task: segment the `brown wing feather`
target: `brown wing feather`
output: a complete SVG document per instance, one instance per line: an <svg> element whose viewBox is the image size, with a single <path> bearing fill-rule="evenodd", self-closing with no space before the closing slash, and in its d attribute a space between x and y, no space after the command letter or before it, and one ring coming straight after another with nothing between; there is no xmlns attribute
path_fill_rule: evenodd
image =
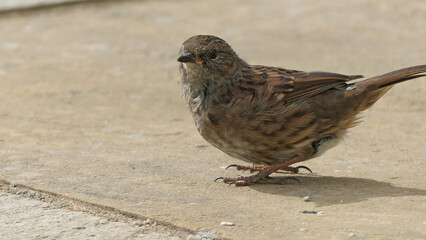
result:
<svg viewBox="0 0 426 240"><path fill-rule="evenodd" d="M329 89L344 86L346 81L348 81L364 77L361 75L345 75L327 72L306 72L272 67L260 66L252 66L244 71L243 73L242 83L256 89L256 86L272 86L275 92L279 92L284 94L284 101L295 101L303 98L307 98L323 92Z"/></svg>

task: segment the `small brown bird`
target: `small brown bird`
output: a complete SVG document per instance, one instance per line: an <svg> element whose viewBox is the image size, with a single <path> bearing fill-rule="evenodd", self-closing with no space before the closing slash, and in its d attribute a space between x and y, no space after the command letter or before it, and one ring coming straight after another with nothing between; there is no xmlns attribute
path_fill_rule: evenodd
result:
<svg viewBox="0 0 426 240"><path fill-rule="evenodd" d="M258 173L251 176L234 178L220 177L215 180L221 179L226 183L244 186L263 180L281 184L286 178L273 178L268 175L280 170L298 173L300 168L311 170L304 166L293 167L289 165L317 157L327 150L335 146L347 131L358 123L358 113L370 107L396 83L424 76L426 65L414 66L353 83L348 81L364 77L360 75L347 75L325 72L308 72L257 65L250 65L240 58L232 48L223 40L217 37L208 35L198 35L190 38L183 43L178 60L180 64L182 90L192 112L196 126L201 136L214 146L231 156L256 165L251 166L233 165L227 166Z"/></svg>

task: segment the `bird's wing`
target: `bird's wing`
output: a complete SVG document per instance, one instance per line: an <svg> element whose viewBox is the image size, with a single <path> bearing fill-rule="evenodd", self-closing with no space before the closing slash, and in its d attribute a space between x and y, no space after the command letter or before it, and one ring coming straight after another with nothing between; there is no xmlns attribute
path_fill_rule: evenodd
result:
<svg viewBox="0 0 426 240"><path fill-rule="evenodd" d="M243 71L242 84L247 85L254 88L264 86L268 86L272 87L273 91L285 94L283 100L288 101L296 101L303 98L308 98L333 88L346 86L346 81L364 77L361 75L353 75L351 76L327 72L306 72L272 67L260 66L252 66Z"/></svg>

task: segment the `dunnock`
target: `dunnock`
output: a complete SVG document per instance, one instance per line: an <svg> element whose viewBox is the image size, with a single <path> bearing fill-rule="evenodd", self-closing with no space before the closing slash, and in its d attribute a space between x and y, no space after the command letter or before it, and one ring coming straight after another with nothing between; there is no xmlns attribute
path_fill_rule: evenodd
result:
<svg viewBox="0 0 426 240"><path fill-rule="evenodd" d="M325 72L308 72L257 65L249 65L237 55L230 45L218 37L206 35L198 35L188 39L183 43L178 60L180 64L182 91L192 113L197 129L203 138L216 147L231 156L256 165L251 166L229 165L240 170L249 170L257 173L251 176L234 178L220 177L224 182L238 186L245 186L261 180L278 183L284 182L286 178L273 178L268 176L279 170L289 171L295 173L301 168L310 169L304 166L293 167L289 165L317 157L327 150L336 145L348 129L356 125L359 119L358 113L370 107L396 83L424 76L426 65L414 66L353 83L348 81L364 77L360 75L347 75Z"/></svg>

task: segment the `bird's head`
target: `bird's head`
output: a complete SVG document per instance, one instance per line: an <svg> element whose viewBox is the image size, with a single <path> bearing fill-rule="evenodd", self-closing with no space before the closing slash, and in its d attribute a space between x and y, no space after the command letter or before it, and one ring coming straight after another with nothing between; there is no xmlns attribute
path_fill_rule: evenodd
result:
<svg viewBox="0 0 426 240"><path fill-rule="evenodd" d="M178 61L180 62L180 67L182 78L182 84L190 88L192 96L200 93L209 86L220 86L227 82L231 81L244 62L240 59L230 45L223 40L217 37L209 35L197 35L190 38L184 42L180 50Z"/></svg>

